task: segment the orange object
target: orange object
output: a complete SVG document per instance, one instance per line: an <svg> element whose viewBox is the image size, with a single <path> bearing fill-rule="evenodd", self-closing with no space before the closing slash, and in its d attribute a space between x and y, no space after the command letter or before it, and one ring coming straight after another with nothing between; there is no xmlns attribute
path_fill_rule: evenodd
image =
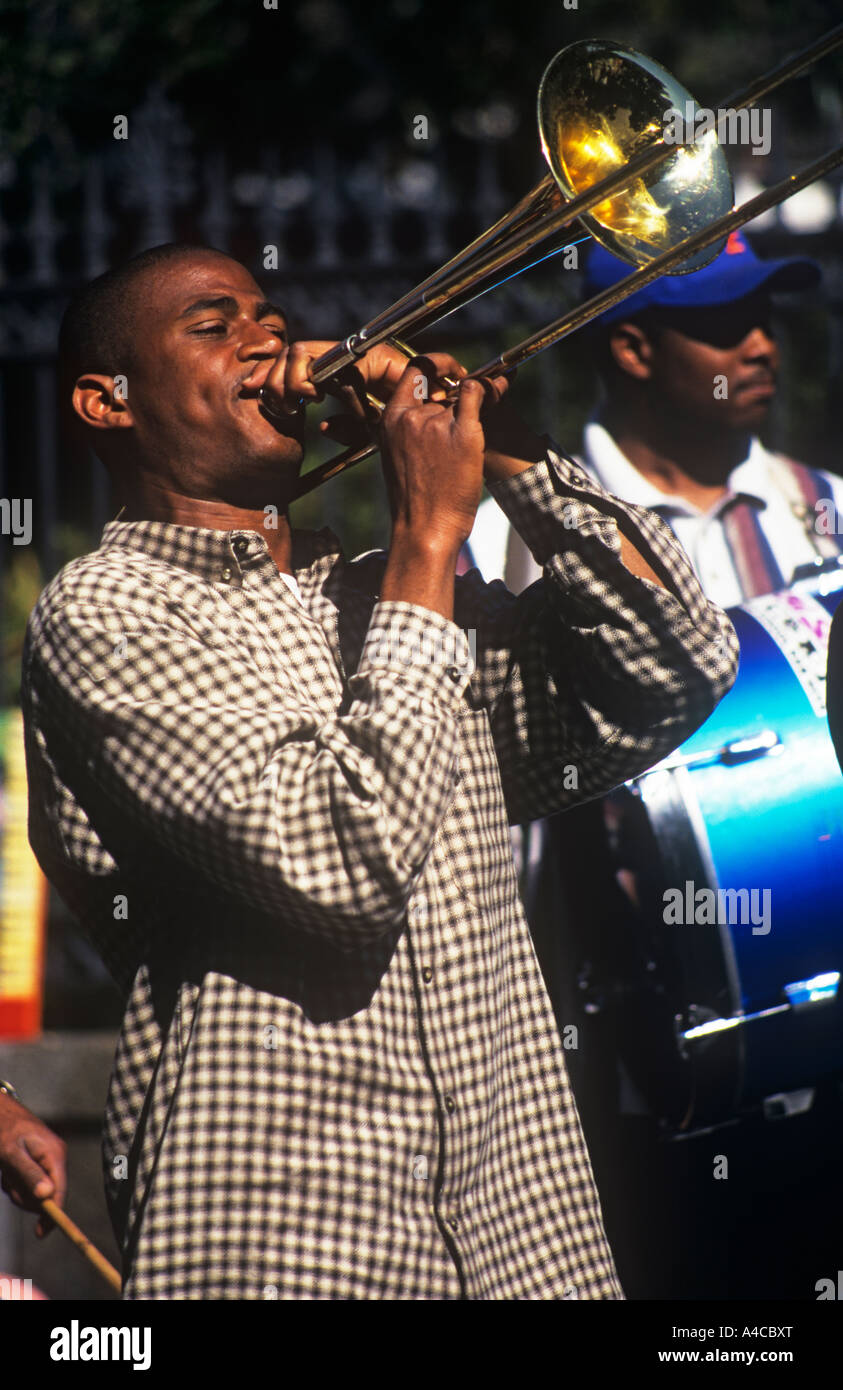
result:
<svg viewBox="0 0 843 1390"><path fill-rule="evenodd" d="M19 710L11 709L0 714L0 1039L23 1039L38 1036L42 1026L44 950L48 891L46 880L29 845L27 826L28 807L22 717Z"/></svg>

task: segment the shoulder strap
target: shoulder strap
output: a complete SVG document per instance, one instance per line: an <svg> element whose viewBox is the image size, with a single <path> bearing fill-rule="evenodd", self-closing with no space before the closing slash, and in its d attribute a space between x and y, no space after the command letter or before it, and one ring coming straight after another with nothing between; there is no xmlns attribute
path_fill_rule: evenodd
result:
<svg viewBox="0 0 843 1390"><path fill-rule="evenodd" d="M843 552L843 536L838 535L836 526L829 534L818 527L819 515L816 505L822 501L833 501L832 488L826 476L818 470L812 469L782 454L768 454L769 466L773 476L790 507L792 513L802 526L805 534L818 555L824 558L834 558Z"/></svg>

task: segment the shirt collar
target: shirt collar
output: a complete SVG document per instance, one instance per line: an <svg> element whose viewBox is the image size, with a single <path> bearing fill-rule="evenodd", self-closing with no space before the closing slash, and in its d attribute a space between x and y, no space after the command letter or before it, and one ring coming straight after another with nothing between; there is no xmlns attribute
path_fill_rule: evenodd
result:
<svg viewBox="0 0 843 1390"><path fill-rule="evenodd" d="M699 509L682 497L662 491L641 474L622 452L607 429L595 419L585 425L583 454L586 463L606 490L628 501L660 512L691 516L704 515ZM762 507L766 506L768 453L757 438L753 438L746 459L732 470L727 479L727 493L720 499L712 510L719 513L739 497Z"/></svg>
<svg viewBox="0 0 843 1390"><path fill-rule="evenodd" d="M731 472L728 479L730 490L757 502L764 507L770 488L769 475L769 465L773 456L766 450L757 437L753 437L746 459Z"/></svg>

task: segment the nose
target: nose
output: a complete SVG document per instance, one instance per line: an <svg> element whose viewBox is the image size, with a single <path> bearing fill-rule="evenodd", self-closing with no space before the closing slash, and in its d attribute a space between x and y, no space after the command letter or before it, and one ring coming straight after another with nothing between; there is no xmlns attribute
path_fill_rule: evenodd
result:
<svg viewBox="0 0 843 1390"><path fill-rule="evenodd" d="M740 355L747 361L762 361L774 366L778 364L779 353L777 344L770 330L765 325L758 323L746 335L740 345Z"/></svg>
<svg viewBox="0 0 843 1390"><path fill-rule="evenodd" d="M256 358L277 357L280 353L284 345L284 341L279 333L272 330L269 326L250 320L246 325L243 332L238 350L238 357L245 362Z"/></svg>

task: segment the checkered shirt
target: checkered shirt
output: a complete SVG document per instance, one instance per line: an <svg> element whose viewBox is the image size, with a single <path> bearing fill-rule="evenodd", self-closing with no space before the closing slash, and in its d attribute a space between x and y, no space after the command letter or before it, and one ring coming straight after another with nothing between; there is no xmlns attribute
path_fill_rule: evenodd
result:
<svg viewBox="0 0 843 1390"><path fill-rule="evenodd" d="M491 490L543 568L543 578L518 598L473 570L457 580L455 622L408 602L379 600L382 551L345 561L331 532L293 532L293 563L303 603L282 582L259 532L209 530L156 522L109 523L98 550L67 565L42 593L30 621L23 664L32 843L41 863L97 945L128 999L107 1101L103 1157L109 1202L124 1254L125 1299L622 1299L557 1030L517 893L508 826L598 795L653 764L695 730L735 679L738 646L728 618L705 598L668 526L645 510L613 499L553 449L544 460ZM666 580L669 591L630 575L620 561L619 527Z"/></svg>

